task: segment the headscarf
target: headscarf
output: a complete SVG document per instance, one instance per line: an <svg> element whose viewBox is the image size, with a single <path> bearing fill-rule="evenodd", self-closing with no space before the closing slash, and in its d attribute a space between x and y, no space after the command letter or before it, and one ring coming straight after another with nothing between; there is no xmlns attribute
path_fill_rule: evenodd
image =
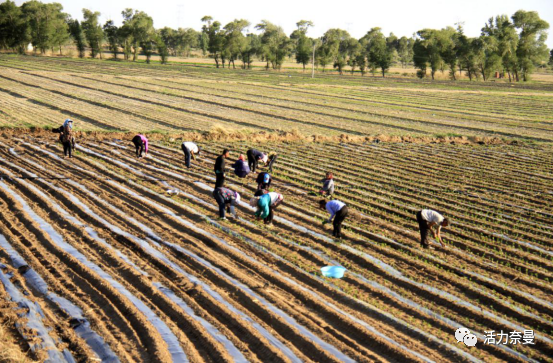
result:
<svg viewBox="0 0 553 363"><path fill-rule="evenodd" d="M72 120L68 118L68 119L65 120L63 125L64 129L68 127L68 128L72 130Z"/></svg>

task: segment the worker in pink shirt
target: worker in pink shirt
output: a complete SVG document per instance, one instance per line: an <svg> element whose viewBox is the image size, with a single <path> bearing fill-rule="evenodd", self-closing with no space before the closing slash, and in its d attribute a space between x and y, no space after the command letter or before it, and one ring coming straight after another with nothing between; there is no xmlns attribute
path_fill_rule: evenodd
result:
<svg viewBox="0 0 553 363"><path fill-rule="evenodd" d="M144 135L140 134L138 134L132 139L132 143L135 145L137 158L141 158L143 156L142 154L144 151L144 156L146 156L148 152L148 140Z"/></svg>

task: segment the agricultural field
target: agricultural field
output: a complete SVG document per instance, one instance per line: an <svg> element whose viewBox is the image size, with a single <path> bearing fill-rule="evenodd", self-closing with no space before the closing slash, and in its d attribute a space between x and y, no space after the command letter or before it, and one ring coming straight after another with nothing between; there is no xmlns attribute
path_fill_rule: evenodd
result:
<svg viewBox="0 0 553 363"><path fill-rule="evenodd" d="M552 254L553 191L549 152L537 147L383 143L372 144L298 143L259 144L210 142L200 160L186 170L177 143L155 143L147 159L136 159L129 142L105 136L80 140L74 159L63 159L55 138L5 135L0 142L0 200L2 211L0 222L2 295L16 296L41 310L27 320L43 327L42 343L35 337L31 348L47 347L51 358L119 360L234 361L549 361L553 353ZM252 178L227 182L244 196L238 208L238 218L219 222L212 194L214 157L226 146L236 154L252 146L280 152L273 187L286 197L278 211L274 229L255 221L247 200L256 187ZM321 223L326 214L315 208L318 198L309 194L328 169L336 170L337 196L354 210L346 225L345 238L337 243ZM420 250L414 213L424 207L445 211L454 223L445 233L446 249ZM483 345L483 336L488 331L534 331L535 345ZM464 325L482 340L473 348L457 343L453 332ZM343 279L331 279L321 276L320 268L327 265L342 265L348 269Z"/></svg>
<svg viewBox="0 0 553 363"><path fill-rule="evenodd" d="M409 79L385 79L372 77L327 75L319 73L313 80L308 73L248 71L173 65L169 66L136 64L102 61L0 55L1 126L56 127L68 116L74 119L79 130L88 131L110 130L114 131L169 132L207 131L217 126L229 129L246 129L252 131L297 131L309 135L386 135L419 137L438 136L492 137L549 143L553 138L553 83L516 84L484 82L426 82Z"/></svg>
<svg viewBox="0 0 553 363"><path fill-rule="evenodd" d="M301 73L220 70L202 67L162 66L70 59L0 55L0 308L0 361L120 361L205 362L386 362L553 362L553 214L552 85L547 83L511 84L434 82L318 74L314 80ZM218 220L218 208L213 196L213 163L224 147L231 150L230 164L250 148L278 152L271 188L285 196L271 228L256 220L248 203L256 188L254 174L243 180L227 173L227 186L241 194L237 218ZM329 214L317 208L320 197L313 195L327 171L335 173L336 197L350 208L342 240L331 239L331 226L322 224ZM415 213L424 207L440 211L453 221L442 233L446 248L422 249ZM74 158L64 160L61 146L49 128L57 127L69 116L75 121L77 144ZM190 169L185 168L180 143L193 139L204 149ZM138 160L130 140L139 131L151 137L148 157ZM454 332L463 326L479 339L474 348L457 341ZM343 278L327 278L320 272L323 266L342 266L347 269ZM510 334L508 342L484 343L490 332ZM521 339L512 341L513 332L521 332Z"/></svg>

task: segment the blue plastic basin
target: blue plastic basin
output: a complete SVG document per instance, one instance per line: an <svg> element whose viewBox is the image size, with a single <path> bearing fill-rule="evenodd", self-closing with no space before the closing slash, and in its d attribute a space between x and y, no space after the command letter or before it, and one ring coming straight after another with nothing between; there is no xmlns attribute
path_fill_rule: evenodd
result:
<svg viewBox="0 0 553 363"><path fill-rule="evenodd" d="M323 276L327 277L336 278L341 278L343 277L346 270L346 268L339 266L326 266L321 268L321 273L322 271Z"/></svg>

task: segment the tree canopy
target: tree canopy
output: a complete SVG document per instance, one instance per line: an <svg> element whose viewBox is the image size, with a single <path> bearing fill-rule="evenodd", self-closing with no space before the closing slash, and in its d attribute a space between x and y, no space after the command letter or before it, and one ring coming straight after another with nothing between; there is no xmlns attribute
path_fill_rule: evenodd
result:
<svg viewBox="0 0 553 363"><path fill-rule="evenodd" d="M336 28L329 29L319 38L311 38L308 33L315 25L311 20L299 20L294 31L288 36L281 27L267 20L263 20L254 26L246 19L236 19L224 25L209 15L202 18L203 25L200 31L189 28L173 29L169 27L155 29L153 18L142 11L128 8L121 11L122 25L118 27L112 18L103 24L99 23L100 12L82 8L83 20L79 21L64 13L61 4L30 0L19 6L11 0L0 3L0 48L24 54L31 45L34 52L58 51L61 55L65 46L71 42L80 57L86 57L87 48L92 58L101 57L104 51L109 51L115 59L121 51L125 60L136 61L140 52L149 63L153 54L158 54L163 64L172 56L189 57L192 49L197 49L214 60L216 67L236 67L236 61L240 61L242 69L250 69L255 58L265 63L265 69L280 70L286 59L293 59L304 68L311 62L321 67L323 72L332 67L342 75L348 66L351 73L359 72L364 76L368 68L375 76L378 71L383 78L394 64L404 67L412 66L417 69L417 76L434 78L437 72L448 73L450 79L455 80L463 73L471 80L486 80L492 77L508 77L509 81L528 81L537 67L553 66L553 51L546 47L549 24L534 11L519 10L510 17L506 15L491 16L481 29L480 36L470 38L465 35L462 23L440 29L423 28L410 37L383 34L381 28L373 27L358 40L344 30Z"/></svg>

